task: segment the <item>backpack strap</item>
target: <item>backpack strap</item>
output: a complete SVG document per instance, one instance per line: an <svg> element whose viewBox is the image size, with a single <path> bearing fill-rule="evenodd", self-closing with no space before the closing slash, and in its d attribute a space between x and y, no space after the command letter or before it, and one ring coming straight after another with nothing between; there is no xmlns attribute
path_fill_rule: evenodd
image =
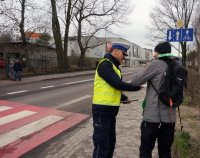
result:
<svg viewBox="0 0 200 158"><path fill-rule="evenodd" d="M150 85L151 85L158 95L159 97L160 93L159 92L155 87L151 81L149 81Z"/></svg>

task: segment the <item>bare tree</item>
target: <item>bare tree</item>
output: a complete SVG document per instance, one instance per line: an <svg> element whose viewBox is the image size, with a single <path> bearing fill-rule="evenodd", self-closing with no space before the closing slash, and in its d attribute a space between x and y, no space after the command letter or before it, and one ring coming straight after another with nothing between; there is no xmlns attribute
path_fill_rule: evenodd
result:
<svg viewBox="0 0 200 158"><path fill-rule="evenodd" d="M184 28L188 28L190 26L191 22L191 18L193 11L195 3L196 5L197 0L158 0L159 4L153 8L153 11L150 16L152 20L152 26L150 27L150 31L152 39L155 40L162 40L166 39L166 35L167 29L177 28L177 24L176 26L178 20L183 20L184 22ZM182 62L185 67L186 58L187 44L186 42L180 42L182 51Z"/></svg>
<svg viewBox="0 0 200 158"><path fill-rule="evenodd" d="M69 32L72 16L73 18L73 9L77 2L77 0L62 0L56 2L55 0L51 0L52 12L52 28L55 42L56 46L56 50L58 55L58 62L61 68L66 69L69 67L68 60L68 44ZM64 10L64 14L63 12L59 17L57 9L58 7L61 11ZM64 27L64 36L63 38L62 31L61 27L62 26ZM62 22L63 22L61 26L59 20ZM57 2L59 2L60 5L57 4ZM62 38L63 39L65 40L63 42ZM64 15L64 17L61 16Z"/></svg>
<svg viewBox="0 0 200 158"><path fill-rule="evenodd" d="M26 32L33 32L33 33L38 30L42 30L42 31L46 30L47 26L46 19L49 19L47 18L42 18L45 16L41 9L40 5L36 3L38 1L34 0L11 0L7 1L4 1L0 3L0 13L1 17L0 26L0 31L3 32L12 32L12 34L18 37L20 33L20 39L24 44L27 42L26 37Z"/></svg>
<svg viewBox="0 0 200 158"><path fill-rule="evenodd" d="M78 43L81 53L80 58L78 62L78 66L84 66L85 62L85 54L88 48L93 48L97 46L102 44L102 41L97 41L95 45L94 46L94 42L91 46L91 40L93 40L98 32L102 30L109 30L110 26L111 26L118 23L125 23L124 18L133 10L129 7L131 7L130 2L129 0L78 0L77 4L75 7L74 14L75 18L74 25L76 27L77 31L77 37Z"/></svg>
<svg viewBox="0 0 200 158"><path fill-rule="evenodd" d="M20 28L21 37L24 44L26 44L26 40L24 28L25 13L26 0L19 0L19 1L21 4L21 18L19 26Z"/></svg>
<svg viewBox="0 0 200 158"><path fill-rule="evenodd" d="M56 2L55 0L51 0L52 14L52 26L53 34L55 42L57 55L58 60L58 64L59 68L61 68L65 69L66 67L66 62L65 60L66 56L63 52L62 40L61 35L60 26L57 14Z"/></svg>
<svg viewBox="0 0 200 158"><path fill-rule="evenodd" d="M13 38L11 33L7 32L3 32L5 33L0 34L0 43L6 43L13 42Z"/></svg>
<svg viewBox="0 0 200 158"><path fill-rule="evenodd" d="M4 16L4 20L2 25L1 23L1 27L5 27L4 28L13 30L14 33L14 30L19 30L20 34L21 34L21 38L24 44L26 44L25 31L24 27L25 23L25 12L28 6L27 1L25 0L12 0L8 2L7 1L1 2L0 13ZM10 25L12 26L9 26Z"/></svg>
<svg viewBox="0 0 200 158"><path fill-rule="evenodd" d="M194 32L196 44L197 52L197 57L198 65L200 65L200 15L199 11L200 7L200 4L199 4L196 9L194 21L193 26L195 31Z"/></svg>

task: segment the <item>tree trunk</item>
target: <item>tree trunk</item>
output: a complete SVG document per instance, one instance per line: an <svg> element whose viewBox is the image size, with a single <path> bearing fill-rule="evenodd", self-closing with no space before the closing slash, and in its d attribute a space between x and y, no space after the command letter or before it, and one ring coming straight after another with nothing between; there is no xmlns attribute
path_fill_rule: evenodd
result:
<svg viewBox="0 0 200 158"><path fill-rule="evenodd" d="M200 72L200 45L198 43L197 46L197 58L199 70L199 74Z"/></svg>
<svg viewBox="0 0 200 158"><path fill-rule="evenodd" d="M60 31L60 27L58 19L56 6L56 2L55 0L51 0L52 12L52 27L54 39L55 40L56 50L58 62L58 66L61 70L62 69L66 70L67 67L66 62L66 54L64 54L62 43L61 33Z"/></svg>
<svg viewBox="0 0 200 158"><path fill-rule="evenodd" d="M71 16L71 12L70 14L71 10L71 4L72 0L68 0L68 5L67 14L66 23L65 30L64 45L64 53L66 56L66 67L68 68L69 67L68 56L68 43L69 31Z"/></svg>
<svg viewBox="0 0 200 158"><path fill-rule="evenodd" d="M78 22L78 40L77 38L79 46L81 53L78 63L78 66L81 67L85 66L85 55L86 49L84 49L82 42L82 31L81 20L83 19L80 18Z"/></svg>
<svg viewBox="0 0 200 158"><path fill-rule="evenodd" d="M21 15L20 28L21 38L24 45L26 45L27 41L26 43L26 40L24 29L24 25L25 13L25 6L26 0L22 0L21 3Z"/></svg>
<svg viewBox="0 0 200 158"><path fill-rule="evenodd" d="M81 53L78 63L79 68L80 67L84 67L85 65L85 52L81 52Z"/></svg>

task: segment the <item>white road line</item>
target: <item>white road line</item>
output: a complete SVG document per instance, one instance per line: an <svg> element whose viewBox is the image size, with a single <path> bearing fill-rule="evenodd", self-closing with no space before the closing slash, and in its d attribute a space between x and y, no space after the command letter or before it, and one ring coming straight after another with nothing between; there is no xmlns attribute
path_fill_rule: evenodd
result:
<svg viewBox="0 0 200 158"><path fill-rule="evenodd" d="M127 82L127 83L131 83L131 80L130 80L128 81Z"/></svg>
<svg viewBox="0 0 200 158"><path fill-rule="evenodd" d="M23 91L19 91L7 93L5 94L12 95L10 94L15 94L27 92L27 90L21 90Z"/></svg>
<svg viewBox="0 0 200 158"><path fill-rule="evenodd" d="M36 121L24 126L17 129L11 131L4 134L0 135L0 148L5 146L21 138L29 135L37 131L39 131L44 128L62 119L63 117L52 115L46 117Z"/></svg>
<svg viewBox="0 0 200 158"><path fill-rule="evenodd" d="M23 110L25 111L22 111L12 114L5 116L0 118L0 125L3 125L10 122L21 119L22 118L32 115L36 113L38 112L36 112L27 110Z"/></svg>
<svg viewBox="0 0 200 158"><path fill-rule="evenodd" d="M133 72L125 72L127 73L122 73L122 75L131 74L135 73Z"/></svg>
<svg viewBox="0 0 200 158"><path fill-rule="evenodd" d="M75 99L65 103L55 106L56 109L62 108L72 104L83 100L91 97L91 95L88 95L84 96L80 98Z"/></svg>
<svg viewBox="0 0 200 158"><path fill-rule="evenodd" d="M56 87L54 86L47 86L45 87L40 87L40 89L44 89Z"/></svg>
<svg viewBox="0 0 200 158"><path fill-rule="evenodd" d="M147 87L147 84L144 84L141 86L146 87Z"/></svg>
<svg viewBox="0 0 200 158"><path fill-rule="evenodd" d="M0 112L8 110L13 108L12 107L4 106L1 105L0 108Z"/></svg>
<svg viewBox="0 0 200 158"><path fill-rule="evenodd" d="M87 79L89 80L84 80L72 82L64 83L61 85L70 85L78 83L82 83L90 81L93 81L95 79Z"/></svg>

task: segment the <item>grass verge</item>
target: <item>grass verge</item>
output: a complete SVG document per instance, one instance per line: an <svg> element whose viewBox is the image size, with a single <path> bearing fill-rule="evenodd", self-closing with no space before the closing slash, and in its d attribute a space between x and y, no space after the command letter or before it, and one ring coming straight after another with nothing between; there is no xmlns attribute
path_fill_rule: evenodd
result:
<svg viewBox="0 0 200 158"><path fill-rule="evenodd" d="M185 132L176 132L175 134L174 145L173 143L174 153L177 158L188 158L189 154L189 145L190 147L189 143L190 137L189 133Z"/></svg>

